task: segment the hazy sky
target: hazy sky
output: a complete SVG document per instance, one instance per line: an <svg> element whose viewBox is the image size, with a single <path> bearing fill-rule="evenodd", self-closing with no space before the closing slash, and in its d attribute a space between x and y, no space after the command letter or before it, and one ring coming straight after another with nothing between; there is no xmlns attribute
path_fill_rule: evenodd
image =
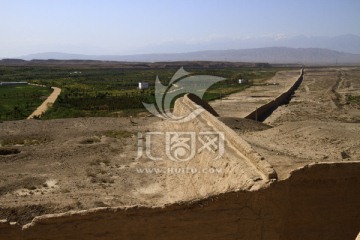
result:
<svg viewBox="0 0 360 240"><path fill-rule="evenodd" d="M300 35L317 36L333 36L351 33L360 36L360 0L354 0L224 0L220 1L214 0L135 0L131 1L113 0L0 0L0 57L14 57L26 54L42 52L56 51L89 54L116 54L139 53L143 51L151 52L151 46L172 42L181 43L199 43L218 39L272 36L276 37Z"/></svg>

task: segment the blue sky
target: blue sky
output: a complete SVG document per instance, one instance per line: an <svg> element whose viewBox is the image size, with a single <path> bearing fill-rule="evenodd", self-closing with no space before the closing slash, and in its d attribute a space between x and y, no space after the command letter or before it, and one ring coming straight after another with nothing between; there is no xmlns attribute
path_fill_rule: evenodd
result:
<svg viewBox="0 0 360 240"><path fill-rule="evenodd" d="M176 46L180 44L201 44L217 39L251 38L260 37L281 37L301 35L314 36L335 36L345 34L355 34L360 36L360 0L305 0L301 1L289 0L191 0L171 1L159 0L119 1L111 0L61 0L57 1L45 0L0 0L0 57L14 57L32 53L55 51L88 54L128 54L146 52L151 52L154 46L165 44L174 43L168 51L177 52Z"/></svg>

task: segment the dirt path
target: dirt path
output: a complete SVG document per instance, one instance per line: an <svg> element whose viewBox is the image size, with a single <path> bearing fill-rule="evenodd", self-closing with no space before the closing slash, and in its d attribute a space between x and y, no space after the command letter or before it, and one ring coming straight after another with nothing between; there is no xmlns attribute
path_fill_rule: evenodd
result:
<svg viewBox="0 0 360 240"><path fill-rule="evenodd" d="M46 100L26 119L32 119L35 117L39 117L45 112L48 110L49 106L53 104L56 100L60 94L61 93L61 89L56 87L52 87L53 91L54 90Z"/></svg>
<svg viewBox="0 0 360 240"><path fill-rule="evenodd" d="M276 110L273 113L264 123L274 126L281 125L285 122L292 122L314 120L323 122L334 121L348 123L359 123L360 119L360 113L358 105L351 104L347 99L348 95L358 96L360 93L360 83L359 79L360 73L360 68L337 68L315 69L310 68L305 70L304 80L288 105L280 107Z"/></svg>

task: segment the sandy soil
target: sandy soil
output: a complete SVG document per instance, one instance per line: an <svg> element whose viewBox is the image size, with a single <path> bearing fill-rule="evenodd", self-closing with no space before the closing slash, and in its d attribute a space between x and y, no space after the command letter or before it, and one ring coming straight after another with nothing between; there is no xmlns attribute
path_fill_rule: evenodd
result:
<svg viewBox="0 0 360 240"><path fill-rule="evenodd" d="M311 120L336 122L359 123L360 121L360 115L359 106L345 100L347 95L360 96L360 68L326 68L324 69L305 69L305 73L303 82L293 98L290 104L279 108L264 122L275 126L283 123L304 120Z"/></svg>
<svg viewBox="0 0 360 240"><path fill-rule="evenodd" d="M105 118L88 118L44 121L38 120L28 120L0 123L0 137L3 147L0 147L0 219L5 218L23 223L31 220L33 216L51 212L62 212L70 210L85 209L104 206L131 205L135 203L141 203L145 205L153 201L135 190L144 188L155 180L149 178L161 176L154 174L136 174L135 167L141 162L135 161L137 146L137 131L149 131L149 127L158 120L152 117L147 119Z"/></svg>
<svg viewBox="0 0 360 240"><path fill-rule="evenodd" d="M251 112L258 108L264 104L272 100L282 93L288 90L294 83L298 78L301 70L294 70L292 71L283 71L277 72L274 77L244 90L238 93L232 94L229 96L225 97L220 100L216 100L211 103L211 106L218 112L220 116L225 117L233 117L244 118Z"/></svg>
<svg viewBox="0 0 360 240"><path fill-rule="evenodd" d="M263 123L273 127L264 131L250 132L242 135L249 143L273 165L279 174L280 179L288 177L290 171L296 166L301 166L310 161L317 162L346 161L360 161L360 106L349 103L346 99L347 94L360 96L360 68L325 68L323 69L306 69L303 82L298 89L289 104L280 107L271 114Z"/></svg>

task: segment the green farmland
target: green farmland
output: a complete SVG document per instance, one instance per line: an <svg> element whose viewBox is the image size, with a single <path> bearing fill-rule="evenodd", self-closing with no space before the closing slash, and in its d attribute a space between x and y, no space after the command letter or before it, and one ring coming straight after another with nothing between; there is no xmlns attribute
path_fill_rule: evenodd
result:
<svg viewBox="0 0 360 240"><path fill-rule="evenodd" d="M46 98L52 91L52 90L46 87L33 86L29 85L20 85L16 86L0 86L0 121L9 120L16 120L23 119L29 116Z"/></svg>
<svg viewBox="0 0 360 240"><path fill-rule="evenodd" d="M51 109L43 115L42 119L101 116L135 116L141 113L147 113L141 102L154 103L154 87L156 76L158 76L163 85L167 85L171 78L180 66L160 67L116 67L82 65L78 66L56 65L46 66L0 66L0 81L24 81L48 86L44 88L32 86L0 87L0 120L14 120L26 118L44 99L51 91L50 86L62 88L61 94ZM281 68L265 67L231 67L225 66L207 67L197 66L185 66L184 69L194 75L211 75L225 78L227 79L214 85L208 89L204 96L205 101L217 99L232 93L240 91L249 86L255 81L260 82L273 76ZM149 89L141 91L137 88L140 81L149 82ZM250 79L250 83L238 85L238 78Z"/></svg>

